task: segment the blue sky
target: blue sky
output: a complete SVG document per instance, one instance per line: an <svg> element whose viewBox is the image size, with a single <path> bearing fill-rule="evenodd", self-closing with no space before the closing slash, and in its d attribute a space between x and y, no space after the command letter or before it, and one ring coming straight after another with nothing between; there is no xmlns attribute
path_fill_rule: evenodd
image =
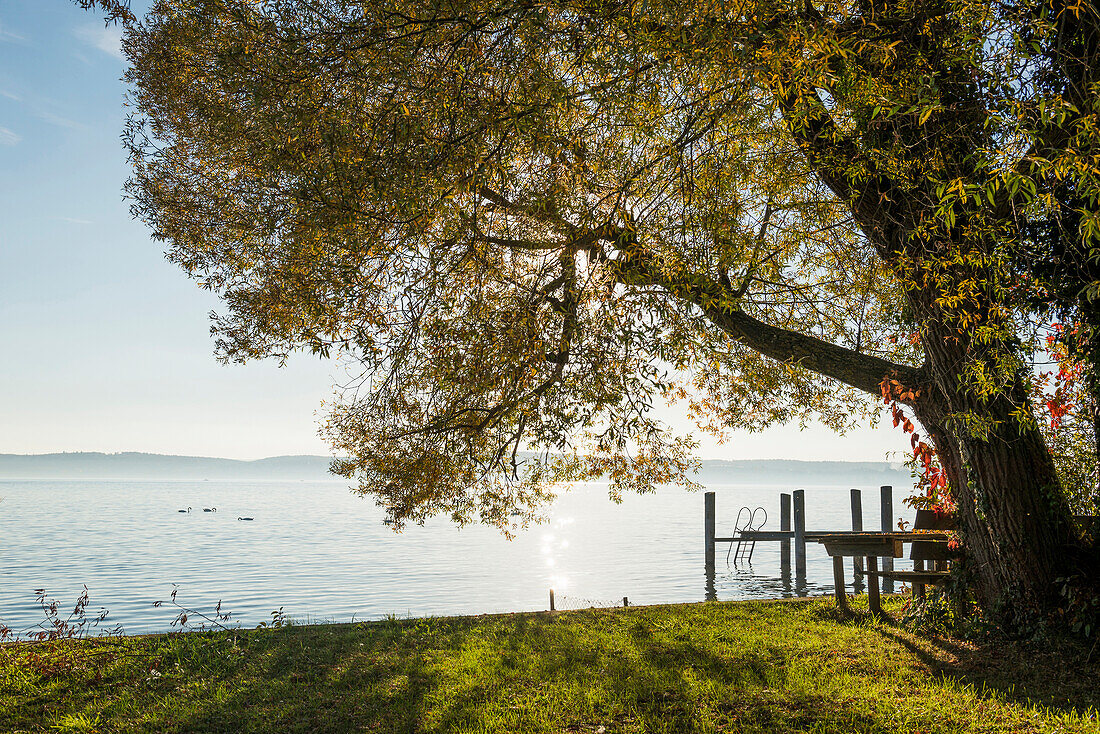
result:
<svg viewBox="0 0 1100 734"><path fill-rule="evenodd" d="M213 358L207 314L219 304L163 259L163 250L130 215L121 191L128 171L119 136L125 117L123 71L117 30L65 0L0 0L0 453L41 453L57 451L133 451L252 458L281 454L328 453L316 432L321 401L331 396L335 365L309 357L297 358L281 370L273 361L224 367ZM838 437L821 428L784 427L756 435L738 434L723 447L705 439L700 453L707 458L768 458L884 460L888 451L903 451L907 443L900 431L887 425ZM689 424L670 414L671 421L686 431Z"/></svg>

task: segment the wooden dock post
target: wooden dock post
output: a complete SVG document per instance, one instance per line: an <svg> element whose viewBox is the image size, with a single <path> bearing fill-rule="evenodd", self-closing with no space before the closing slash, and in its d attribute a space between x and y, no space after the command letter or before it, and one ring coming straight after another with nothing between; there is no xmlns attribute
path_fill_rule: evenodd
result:
<svg viewBox="0 0 1100 734"><path fill-rule="evenodd" d="M549 588L549 599L550 611L555 611L555 596L553 588Z"/></svg>
<svg viewBox="0 0 1100 734"><path fill-rule="evenodd" d="M881 530L884 532L890 532L894 530L892 491L892 486L888 485L880 486L880 500ZM882 586L884 593L893 593L893 580L884 576ZM893 557L883 558L882 565L883 572L889 572L893 571Z"/></svg>
<svg viewBox="0 0 1100 734"><path fill-rule="evenodd" d="M788 493L781 493L780 498L780 530L788 532L792 530L791 523L791 495ZM781 575L785 577L790 577L791 551L791 543L790 539L785 539L780 542L780 555Z"/></svg>
<svg viewBox="0 0 1100 734"><path fill-rule="evenodd" d="M850 490L851 512L852 532L863 532L863 518L861 498L861 490L854 488ZM853 564L857 579L861 580L863 578L859 575L864 569L863 557L854 557Z"/></svg>
<svg viewBox="0 0 1100 734"><path fill-rule="evenodd" d="M709 574L713 574L715 566L715 537L716 533L715 496L715 492L706 492L704 495L704 502L705 560L706 569Z"/></svg>
<svg viewBox="0 0 1100 734"><path fill-rule="evenodd" d="M834 587L834 591L837 609L843 611L847 611L848 607L845 584L843 556L834 556L832 559L833 565Z"/></svg>
<svg viewBox="0 0 1100 734"><path fill-rule="evenodd" d="M881 607L879 583L879 578L877 574L877 557L871 556L867 558L867 568L868 574L867 578L869 610L876 615L881 613Z"/></svg>
<svg viewBox="0 0 1100 734"><path fill-rule="evenodd" d="M795 557L795 568L796 584L804 584L806 572L805 517L805 491L800 489L793 492L794 547Z"/></svg>

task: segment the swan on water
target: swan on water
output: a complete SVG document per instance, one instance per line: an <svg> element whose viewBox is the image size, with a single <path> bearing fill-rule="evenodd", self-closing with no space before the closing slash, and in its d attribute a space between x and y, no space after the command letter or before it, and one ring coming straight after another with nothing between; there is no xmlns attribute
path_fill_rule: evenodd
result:
<svg viewBox="0 0 1100 734"><path fill-rule="evenodd" d="M204 507L203 512L217 512L217 507L212 507L214 508L205 508Z"/></svg>
<svg viewBox="0 0 1100 734"><path fill-rule="evenodd" d="M251 521L255 518L249 517L240 517L240 516L236 519L239 521Z"/></svg>
<svg viewBox="0 0 1100 734"><path fill-rule="evenodd" d="M192 509L190 506L186 508L188 509L179 509L178 512L181 513L190 513Z"/></svg>

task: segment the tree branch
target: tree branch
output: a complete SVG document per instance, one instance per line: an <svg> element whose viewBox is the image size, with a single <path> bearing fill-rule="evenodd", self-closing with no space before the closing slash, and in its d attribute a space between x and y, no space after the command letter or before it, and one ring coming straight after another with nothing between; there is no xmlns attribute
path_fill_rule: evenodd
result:
<svg viewBox="0 0 1100 734"><path fill-rule="evenodd" d="M776 94L783 116L794 139L819 177L840 200L848 204L858 225L885 258L901 250L900 230L887 208L892 204L888 194L895 189L893 182L879 172L871 160L861 152L856 144L840 130L815 90L801 80L788 80L787 84L780 86ZM853 174L861 165L865 172L860 177Z"/></svg>
<svg viewBox="0 0 1100 734"><path fill-rule="evenodd" d="M809 335L768 324L741 311L727 288L695 273L669 274L654 266L648 253L642 250L631 233L622 232L616 243L622 254L619 258L605 261L616 278L625 285L659 286L673 295L697 306L711 322L737 342L779 362L792 363L875 396L880 395L882 379L891 377L906 385L920 385L926 380L924 370L855 351Z"/></svg>
<svg viewBox="0 0 1100 734"><path fill-rule="evenodd" d="M707 318L738 342L778 361L793 363L822 375L839 381L873 395L880 395L880 386L884 377L890 376L905 385L917 385L924 381L923 370L858 352L814 337L768 324L740 311L727 312L704 308Z"/></svg>

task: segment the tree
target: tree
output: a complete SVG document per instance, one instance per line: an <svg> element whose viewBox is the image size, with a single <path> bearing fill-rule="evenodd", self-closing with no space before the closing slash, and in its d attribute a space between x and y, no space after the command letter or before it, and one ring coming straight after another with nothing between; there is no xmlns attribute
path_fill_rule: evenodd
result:
<svg viewBox="0 0 1100 734"><path fill-rule="evenodd" d="M130 188L136 211L169 246L168 256L227 304L212 326L223 360L281 357L296 349L340 355L362 371L325 425L344 472L377 497L399 523L440 511L502 525L545 500L553 480L611 475L613 493L679 479L690 463L690 442L669 435L648 411L658 395L685 395L704 421L750 428L815 416L840 429L868 417L883 394L920 422L955 495L976 595L986 609L1042 608L1080 540L1029 399L1030 370L1014 273L1032 222L1051 206L1037 148L1059 144L1040 129L1049 92L1035 80L1059 71L1044 53L1058 43L1050 9L970 0L865 0L848 4L653 0L311 0L161 0L126 39L137 111L127 131L135 172Z"/></svg>
<svg viewBox="0 0 1100 734"><path fill-rule="evenodd" d="M86 10L99 9L105 13L105 20L108 24L113 23L122 23L131 22L136 19L130 8L130 0L73 0L77 5Z"/></svg>
<svg viewBox="0 0 1100 734"><path fill-rule="evenodd" d="M1062 422L1070 427L1054 442L1066 448L1054 454L1073 457L1066 469L1077 474L1076 483L1085 485L1094 494L1100 493L1100 251L1100 178L1096 164L1100 151L1100 114L1096 83L1100 82L1100 14L1093 3L1069 13L1063 3L1054 3L1047 14L1045 34L1051 41L1033 46L1034 53L1043 57L1042 73L1036 76L1039 105L1032 105L1031 118L1035 123L1035 141L1030 166L1051 200L1026 226L1031 236L1021 240L1022 256L1017 258L1023 282L1032 284L1026 291L1030 308L1062 323L1051 333L1050 346L1060 365L1061 387L1064 393L1078 392ZM1091 442L1091 452L1082 449Z"/></svg>

